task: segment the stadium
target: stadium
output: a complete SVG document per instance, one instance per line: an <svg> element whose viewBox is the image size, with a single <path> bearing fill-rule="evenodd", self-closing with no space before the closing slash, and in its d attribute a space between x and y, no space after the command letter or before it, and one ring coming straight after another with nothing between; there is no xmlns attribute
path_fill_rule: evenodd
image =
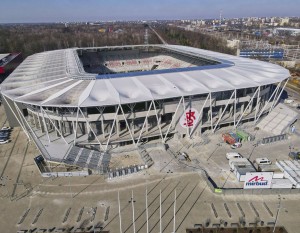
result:
<svg viewBox="0 0 300 233"><path fill-rule="evenodd" d="M171 138L200 137L206 131L214 132L223 126L235 128L244 123L251 121L256 122L271 111L278 101L290 75L287 70L277 65L190 47L171 45L138 45L130 46L75 48L45 52L33 55L27 58L1 85L2 100L11 126L20 125L29 138L34 141L46 160L73 164L80 153L82 158L76 165L93 169L99 168L100 160L105 163L105 154L115 148L131 144L135 147L152 140L165 143Z"/></svg>

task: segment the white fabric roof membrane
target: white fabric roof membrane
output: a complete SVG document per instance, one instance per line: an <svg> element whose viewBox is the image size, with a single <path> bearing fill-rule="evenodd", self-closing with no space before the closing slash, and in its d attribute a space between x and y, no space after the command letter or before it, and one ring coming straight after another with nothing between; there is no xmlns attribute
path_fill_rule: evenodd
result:
<svg viewBox="0 0 300 233"><path fill-rule="evenodd" d="M0 60L1 60L10 54L0 54Z"/></svg>
<svg viewBox="0 0 300 233"><path fill-rule="evenodd" d="M127 73L115 75L107 75L106 78L97 79L98 75L85 72L79 59L75 48L45 52L33 55L27 58L1 85L1 90L2 94L17 101L36 105L68 107L80 106L84 107L91 106L105 106L184 96L200 94L253 87L280 82L288 78L290 75L288 70L282 67L273 64L195 48L175 45L151 45L184 53L188 53L220 62L220 64L188 68L163 70L154 72L136 73Z"/></svg>

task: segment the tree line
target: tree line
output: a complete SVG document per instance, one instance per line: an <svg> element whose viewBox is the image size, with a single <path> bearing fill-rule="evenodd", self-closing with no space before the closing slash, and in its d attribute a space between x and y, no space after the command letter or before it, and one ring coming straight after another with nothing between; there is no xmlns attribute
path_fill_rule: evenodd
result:
<svg viewBox="0 0 300 233"><path fill-rule="evenodd" d="M119 45L127 45L144 44L145 28L145 24L125 23L105 23L101 25L79 24L72 24L68 25L62 24L24 24L0 25L0 53L21 52L24 58L28 56L39 52L76 47L108 46ZM225 40L217 38L197 32L187 31L179 28L166 25L161 25L155 28L160 35L170 44L176 44L190 46L210 50L226 53L235 54L232 49L227 48ZM156 35L149 29L148 32L148 40L149 44L159 44L160 42Z"/></svg>
<svg viewBox="0 0 300 233"><path fill-rule="evenodd" d="M24 24L8 25L0 25L0 53L18 52L22 52L24 59L28 56L39 52L76 47L108 46L119 45L126 45L143 44L144 42L145 27L141 24L128 24L106 24L102 25L74 24L69 25L61 24L38 24L28 25ZM149 43L159 43L158 38L149 31Z"/></svg>
<svg viewBox="0 0 300 233"><path fill-rule="evenodd" d="M175 44L194 47L203 49L210 50L223 53L232 54L234 55L236 51L233 49L227 47L227 41L224 39L215 37L198 32L191 31L187 31L181 28L176 27L172 26L159 26L154 29L170 44Z"/></svg>

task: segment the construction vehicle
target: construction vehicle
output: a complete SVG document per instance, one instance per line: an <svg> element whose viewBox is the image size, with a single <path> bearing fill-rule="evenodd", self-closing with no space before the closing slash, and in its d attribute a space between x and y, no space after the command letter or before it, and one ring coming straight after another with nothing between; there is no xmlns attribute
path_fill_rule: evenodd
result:
<svg viewBox="0 0 300 233"><path fill-rule="evenodd" d="M236 134L240 139L240 141L245 142L246 141L250 141L250 136L245 132L241 130L236 130Z"/></svg>
<svg viewBox="0 0 300 233"><path fill-rule="evenodd" d="M224 134L222 134L222 138L225 143L226 141L226 143L231 145L235 143L236 143L236 142L235 138L230 135L231 134L226 133Z"/></svg>
<svg viewBox="0 0 300 233"><path fill-rule="evenodd" d="M230 136L234 138L236 142L240 142L240 137L236 134L232 132L229 132Z"/></svg>

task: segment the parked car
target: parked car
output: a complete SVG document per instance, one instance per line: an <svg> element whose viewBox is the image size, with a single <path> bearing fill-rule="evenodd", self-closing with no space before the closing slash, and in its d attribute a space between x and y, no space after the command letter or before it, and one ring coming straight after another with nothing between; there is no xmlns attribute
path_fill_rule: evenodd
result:
<svg viewBox="0 0 300 233"><path fill-rule="evenodd" d="M7 132L0 132L0 136L9 136L9 133Z"/></svg>
<svg viewBox="0 0 300 233"><path fill-rule="evenodd" d="M0 132L11 132L11 130L7 129L1 129Z"/></svg>
<svg viewBox="0 0 300 233"><path fill-rule="evenodd" d="M0 139L0 144L5 144L9 142L9 140L8 139L4 140Z"/></svg>
<svg viewBox="0 0 300 233"><path fill-rule="evenodd" d="M226 152L226 157L228 160L233 159L237 159L242 158L244 157L240 154L236 152L228 152L227 154Z"/></svg>
<svg viewBox="0 0 300 233"><path fill-rule="evenodd" d="M11 135L9 133L1 132L0 133L0 137L9 137Z"/></svg>
<svg viewBox="0 0 300 233"><path fill-rule="evenodd" d="M232 149L240 148L242 145L242 143L238 142L235 143L230 146Z"/></svg>
<svg viewBox="0 0 300 233"><path fill-rule="evenodd" d="M188 154L185 152L183 152L182 155L182 157L183 155L186 160L187 161L191 162L191 159L190 159Z"/></svg>
<svg viewBox="0 0 300 233"><path fill-rule="evenodd" d="M10 134L9 133L1 132L0 133L0 137L10 137Z"/></svg>
<svg viewBox="0 0 300 233"><path fill-rule="evenodd" d="M289 104L293 103L295 101L292 99L286 99L285 98L284 103Z"/></svg>
<svg viewBox="0 0 300 233"><path fill-rule="evenodd" d="M12 130L12 128L10 127L2 127L1 131L2 130Z"/></svg>
<svg viewBox="0 0 300 233"><path fill-rule="evenodd" d="M289 153L289 157L294 160L300 160L300 151L298 152L291 152Z"/></svg>
<svg viewBox="0 0 300 233"><path fill-rule="evenodd" d="M273 163L267 158L257 158L255 161L256 164L261 165L268 165Z"/></svg>

